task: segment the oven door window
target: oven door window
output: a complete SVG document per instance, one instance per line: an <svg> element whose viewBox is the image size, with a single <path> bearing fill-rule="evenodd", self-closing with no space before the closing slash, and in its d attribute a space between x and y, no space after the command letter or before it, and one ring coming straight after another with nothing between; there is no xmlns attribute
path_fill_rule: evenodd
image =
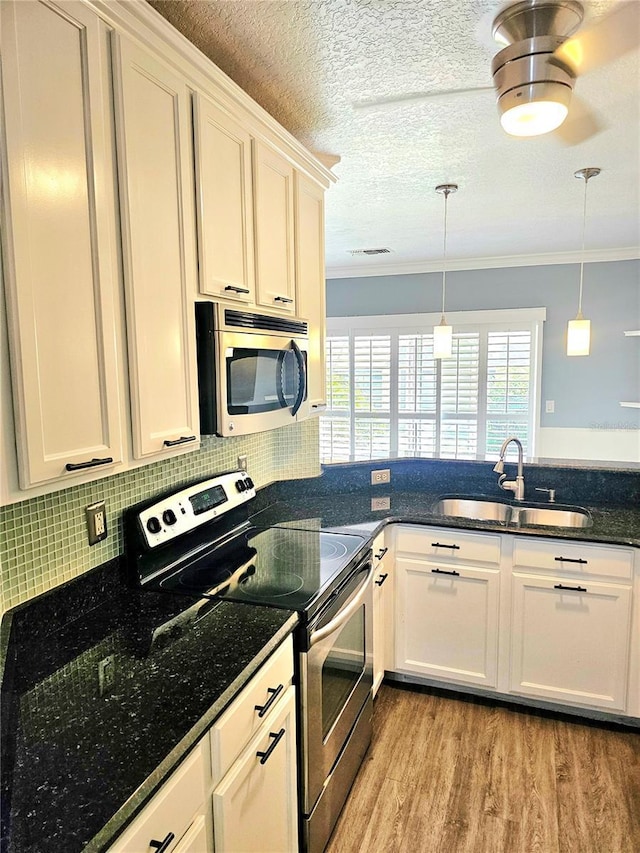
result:
<svg viewBox="0 0 640 853"><path fill-rule="evenodd" d="M226 360L227 382L227 410L229 415L256 414L292 407L296 399L301 379L297 362L293 351L289 349L266 349L234 348L227 351Z"/></svg>
<svg viewBox="0 0 640 853"><path fill-rule="evenodd" d="M365 610L364 606L357 610L345 625L335 639L324 661L322 668L322 711L323 741L326 739L344 707L349 697L363 675L365 667Z"/></svg>

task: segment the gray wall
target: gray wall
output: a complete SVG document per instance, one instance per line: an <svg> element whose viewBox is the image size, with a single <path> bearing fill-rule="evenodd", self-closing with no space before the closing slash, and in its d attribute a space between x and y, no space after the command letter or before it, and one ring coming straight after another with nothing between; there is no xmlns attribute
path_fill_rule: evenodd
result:
<svg viewBox="0 0 640 853"><path fill-rule="evenodd" d="M640 428L640 410L619 407L620 400L640 400L640 338L626 338L622 331L640 328L640 260L590 263L584 269L583 313L591 322L591 356L568 358L565 353L566 322L576 316L579 287L579 266L575 264L506 268L447 272L446 310L467 310L546 307L547 315L543 335L542 398L541 427L562 427ZM328 317L428 312L439 312L441 305L441 273L420 274L327 280L327 313ZM555 400L555 414L544 414L544 400Z"/></svg>

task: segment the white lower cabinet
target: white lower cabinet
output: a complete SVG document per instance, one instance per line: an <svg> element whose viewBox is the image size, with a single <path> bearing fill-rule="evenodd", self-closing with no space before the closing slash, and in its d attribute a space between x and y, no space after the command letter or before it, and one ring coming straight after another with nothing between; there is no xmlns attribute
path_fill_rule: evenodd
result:
<svg viewBox="0 0 640 853"><path fill-rule="evenodd" d="M620 711L626 708L627 680L631 607L631 587L627 586L555 577L545 578L523 575L513 575L513 621L511 635L511 691L523 695Z"/></svg>
<svg viewBox="0 0 640 853"><path fill-rule="evenodd" d="M386 538L394 543L395 601L395 671L416 680L438 680L451 685L472 686L544 702L637 716L639 708L634 692L640 682L640 610L633 603L634 576L637 585L638 567L634 568L634 549L599 543L399 525Z"/></svg>
<svg viewBox="0 0 640 853"><path fill-rule="evenodd" d="M214 835L216 853L294 853L298 848L297 819L295 705L295 689L290 687L274 708L255 737L237 759L213 793Z"/></svg>
<svg viewBox="0 0 640 853"><path fill-rule="evenodd" d="M375 698L384 677L385 670L392 667L391 659L388 653L389 639L392 634L392 615L389 611L392 605L392 596L393 582L391 569L392 563L391 555L385 559L389 549L384 545L384 533L380 533L373 542L373 561L374 565L373 594L373 694Z"/></svg>
<svg viewBox="0 0 640 853"><path fill-rule="evenodd" d="M398 526L395 535L396 614L395 668L402 672L449 681L495 688L497 681L501 540L497 534L463 532L458 530Z"/></svg>
<svg viewBox="0 0 640 853"><path fill-rule="evenodd" d="M402 602L396 627L396 667L401 670L417 673L425 676L495 687L497 678L499 571L466 566L454 568L449 565L439 566L413 559L401 558L396 561L396 572L398 600Z"/></svg>

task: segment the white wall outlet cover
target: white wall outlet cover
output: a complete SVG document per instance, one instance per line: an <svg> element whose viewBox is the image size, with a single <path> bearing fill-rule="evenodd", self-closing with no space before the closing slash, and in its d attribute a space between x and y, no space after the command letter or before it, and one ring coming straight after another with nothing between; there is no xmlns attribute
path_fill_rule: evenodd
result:
<svg viewBox="0 0 640 853"><path fill-rule="evenodd" d="M371 510L374 511L389 510L391 501L390 497L379 497L371 499Z"/></svg>
<svg viewBox="0 0 640 853"><path fill-rule="evenodd" d="M371 470L371 485L375 485L386 484L390 483L391 477L391 473L390 469L380 469L376 470Z"/></svg>
<svg viewBox="0 0 640 853"><path fill-rule="evenodd" d="M100 501L86 507L85 511L89 545L92 546L106 539L107 535L107 531L106 510L104 501Z"/></svg>

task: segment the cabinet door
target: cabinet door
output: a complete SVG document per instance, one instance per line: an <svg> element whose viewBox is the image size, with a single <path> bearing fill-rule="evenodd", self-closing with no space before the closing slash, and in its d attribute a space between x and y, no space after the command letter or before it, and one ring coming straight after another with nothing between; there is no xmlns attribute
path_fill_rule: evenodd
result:
<svg viewBox="0 0 640 853"><path fill-rule="evenodd" d="M108 64L106 33L96 15L78 3L5 2L1 7L2 75L7 163L5 193L4 275L7 287L16 419L16 433L21 488L76 475L76 471L103 469L123 459L118 384L114 309L117 290L114 205L110 131L109 94L104 85Z"/></svg>
<svg viewBox="0 0 640 853"><path fill-rule="evenodd" d="M386 656L387 636L391 629L391 619L389 611L389 595L392 589L391 578L391 560L384 545L384 534L377 536L373 544L374 575L373 600L373 695L375 696L384 677L384 672L387 667Z"/></svg>
<svg viewBox="0 0 640 853"><path fill-rule="evenodd" d="M397 557L395 567L397 588L396 593L396 669L445 680L495 687L497 682L499 571L467 566L438 565Z"/></svg>
<svg viewBox="0 0 640 853"><path fill-rule="evenodd" d="M513 693L608 709L624 710L626 705L631 593L629 586L573 580L515 575L513 579L513 606L511 688Z"/></svg>
<svg viewBox="0 0 640 853"><path fill-rule="evenodd" d="M295 709L295 688L290 687L260 731L237 760L213 793L214 827L214 846L217 853L293 853L298 850L297 815Z"/></svg>
<svg viewBox="0 0 640 853"><path fill-rule="evenodd" d="M211 296L249 303L254 301L253 209L252 201L251 136L221 109L200 95L194 95L194 125L196 180L198 211L198 239L200 292Z"/></svg>
<svg viewBox="0 0 640 853"><path fill-rule="evenodd" d="M309 322L308 375L308 397L311 410L320 410L326 406L325 359L326 315L324 245L324 189L305 177L296 172L295 214L296 302L298 315Z"/></svg>
<svg viewBox="0 0 640 853"><path fill-rule="evenodd" d="M141 459L187 445L192 448L199 444L199 433L193 296L196 292L192 165L190 151L190 103L186 84L156 59L126 39L115 36L116 108L123 243L134 455Z"/></svg>
<svg viewBox="0 0 640 853"><path fill-rule="evenodd" d="M274 150L259 142L254 141L253 153L254 179L256 275L257 304L290 314L295 312L294 263L294 170L290 163Z"/></svg>

